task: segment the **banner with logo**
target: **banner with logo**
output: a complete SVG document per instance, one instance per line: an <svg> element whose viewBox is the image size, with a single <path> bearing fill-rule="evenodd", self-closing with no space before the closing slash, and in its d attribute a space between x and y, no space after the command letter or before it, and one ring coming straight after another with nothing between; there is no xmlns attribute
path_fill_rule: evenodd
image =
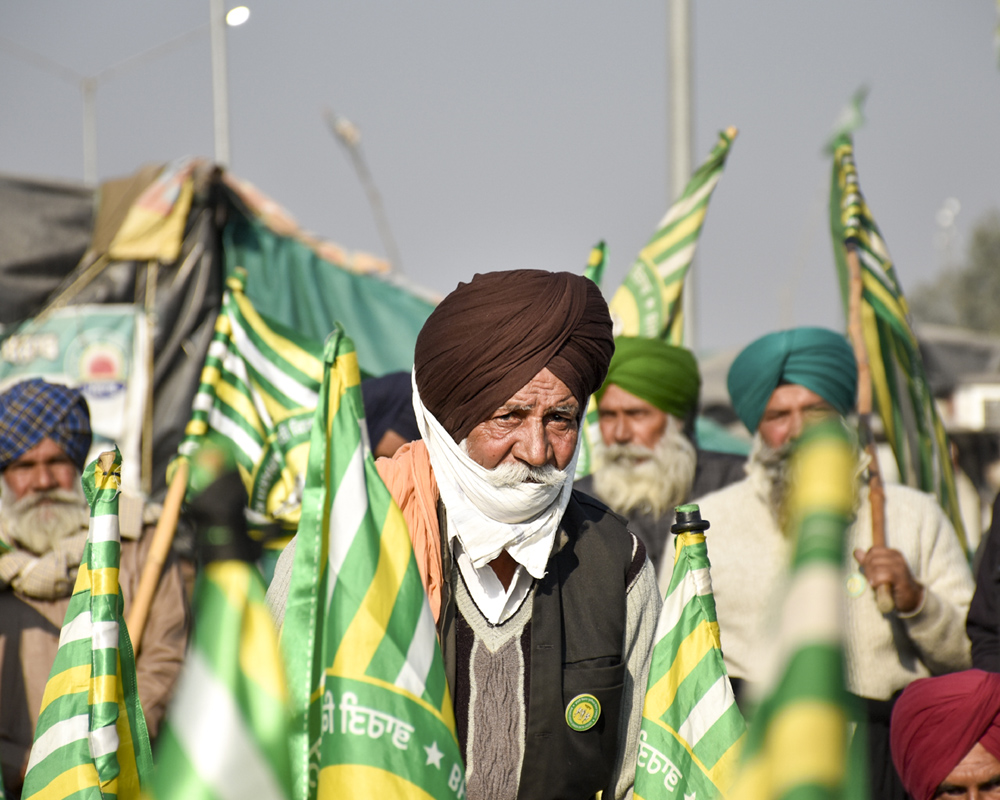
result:
<svg viewBox="0 0 1000 800"><path fill-rule="evenodd" d="M137 465L123 476L123 487L135 495L140 491L141 438L143 413L149 378L146 360L147 334L144 314L136 305L93 304L70 306L55 311L40 321L29 320L0 344L0 392L22 380L35 377L80 388L89 404L94 437L88 461L117 445L126 464Z"/></svg>

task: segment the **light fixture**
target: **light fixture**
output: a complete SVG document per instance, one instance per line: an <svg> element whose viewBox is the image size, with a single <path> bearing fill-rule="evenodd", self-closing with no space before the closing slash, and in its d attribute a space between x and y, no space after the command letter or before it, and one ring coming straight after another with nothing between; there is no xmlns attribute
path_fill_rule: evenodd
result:
<svg viewBox="0 0 1000 800"><path fill-rule="evenodd" d="M244 6L237 6L228 11L225 18L227 25L234 27L241 25L247 21L250 15L250 11L248 7Z"/></svg>

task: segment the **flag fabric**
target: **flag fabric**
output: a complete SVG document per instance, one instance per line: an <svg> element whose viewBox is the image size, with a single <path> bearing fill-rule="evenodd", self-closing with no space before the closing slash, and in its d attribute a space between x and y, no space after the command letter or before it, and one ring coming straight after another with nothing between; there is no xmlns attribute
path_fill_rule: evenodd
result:
<svg viewBox="0 0 1000 800"><path fill-rule="evenodd" d="M118 578L121 545L118 516L121 458L116 448L113 461L106 453L86 467L82 483L91 508L90 529L60 638L59 646L43 697L22 795L25 800L136 798L152 770L152 759L144 716L138 700L133 651L122 614L123 599Z"/></svg>
<svg viewBox="0 0 1000 800"><path fill-rule="evenodd" d="M634 793L642 799L683 797L709 800L726 797L734 774L746 727L735 700L722 655L705 533L690 530L676 536L674 566L659 619L643 709Z"/></svg>
<svg viewBox="0 0 1000 800"><path fill-rule="evenodd" d="M683 192L670 208L650 240L643 249L609 304L616 336L661 338L675 345L683 345L683 323L682 294L685 277L692 262L711 196L720 178L732 143L737 133L735 127L719 133L719 140L707 159L692 176Z"/></svg>
<svg viewBox="0 0 1000 800"><path fill-rule="evenodd" d="M860 190L854 159L852 137L845 135L838 139L834 152L830 204L831 229L839 279L846 310L849 284L846 249L853 248L858 256L862 278L861 320L876 405L886 436L895 456L901 482L935 495L952 523L964 547L968 547L958 504L948 438L938 415L918 346L910 321L908 306L884 241Z"/></svg>
<svg viewBox="0 0 1000 800"><path fill-rule="evenodd" d="M581 430L581 447L574 479L579 479L588 475L595 469L595 454L599 445L600 432L597 406L595 398L591 397L589 401ZM584 275L600 287L605 269L607 256L605 242L601 241L593 247L590 253Z"/></svg>
<svg viewBox="0 0 1000 800"><path fill-rule="evenodd" d="M841 111L834 125L833 132L825 146L825 153L833 155L840 140L845 136L851 135L865 123L865 119L863 109L869 90L867 86L862 86L857 89L849 102Z"/></svg>
<svg viewBox="0 0 1000 800"><path fill-rule="evenodd" d="M606 265L606 246L603 240L593 247L589 255L587 264L584 272L584 276L590 279L599 287L601 286Z"/></svg>
<svg viewBox="0 0 1000 800"><path fill-rule="evenodd" d="M199 558L204 564L194 592L195 623L190 648L167 715L158 738L155 769L148 794L149 800L213 800L217 798L254 798L258 800L291 800L291 774L288 741L290 719L287 692L276 630L264 602L265 589L259 573L249 562L259 554L259 546L248 538L243 510L247 498L229 451L214 440L194 454L192 483L199 493L191 507L198 526Z"/></svg>
<svg viewBox="0 0 1000 800"><path fill-rule="evenodd" d="M402 514L379 477L360 423L359 373L353 345L338 327L325 344L325 373L312 432L305 493L281 641L288 672L293 714L292 751L295 800L395 797L461 798L465 790L464 770L457 740L454 716L434 624Z"/></svg>
<svg viewBox="0 0 1000 800"><path fill-rule="evenodd" d="M864 748L849 748L849 704L844 675L842 567L847 530L855 508L857 453L842 422L831 420L807 429L799 438L790 465L787 507L790 533L796 541L787 590L778 617L778 630L770 652L766 696L752 715L739 774L728 797L732 800L790 800L801 798L866 798L867 788L863 761L857 761Z"/></svg>
<svg viewBox="0 0 1000 800"><path fill-rule="evenodd" d="M288 800L292 797L288 738L289 718L284 674L274 624L264 604L265 587L257 569L245 561L232 560L209 563L200 575L194 598L196 618L191 645L169 711L157 740L156 765L148 797L152 800L210 800L214 798L254 798L258 800Z"/></svg>
<svg viewBox="0 0 1000 800"><path fill-rule="evenodd" d="M309 437L322 375L322 347L280 324L259 315L244 293L245 273L238 270L229 278L191 413L178 454L189 458L211 430L231 441L247 491L251 512L294 528L299 522L301 497L309 448Z"/></svg>

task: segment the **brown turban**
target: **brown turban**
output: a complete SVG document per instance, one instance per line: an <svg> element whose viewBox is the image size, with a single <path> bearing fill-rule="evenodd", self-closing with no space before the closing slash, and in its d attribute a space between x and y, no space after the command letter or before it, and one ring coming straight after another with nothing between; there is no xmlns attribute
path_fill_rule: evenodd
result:
<svg viewBox="0 0 1000 800"><path fill-rule="evenodd" d="M931 800L940 784L965 757L976 743L980 743L995 757L1000 759L1000 674L974 669L915 681L909 684L893 708L890 731L890 742L893 762L908 793L916 800Z"/></svg>
<svg viewBox="0 0 1000 800"><path fill-rule="evenodd" d="M440 303L427 320L417 338L414 358L417 387L423 404L458 443L545 367L567 386L583 407L587 397L602 385L614 347L608 306L596 284L580 275L531 270L478 274L468 283L462 283Z"/></svg>

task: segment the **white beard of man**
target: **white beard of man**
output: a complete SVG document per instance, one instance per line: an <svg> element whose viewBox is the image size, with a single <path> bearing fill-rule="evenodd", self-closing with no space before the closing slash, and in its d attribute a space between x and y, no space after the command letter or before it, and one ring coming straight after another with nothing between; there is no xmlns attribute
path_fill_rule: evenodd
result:
<svg viewBox="0 0 1000 800"><path fill-rule="evenodd" d="M658 518L686 500L693 484L697 462L697 453L693 444L684 433L680 422L670 415L666 431L652 449L637 444L613 445L598 444L597 452L601 465L593 475L594 491L617 513L628 515L635 510Z"/></svg>
<svg viewBox="0 0 1000 800"><path fill-rule="evenodd" d="M0 504L0 527L9 539L25 549L37 555L43 555L51 550L57 542L80 531L89 525L90 509L80 484L76 481L74 490L55 489L30 493L16 500L4 477L0 474L0 490L3 500Z"/></svg>
<svg viewBox="0 0 1000 800"><path fill-rule="evenodd" d="M784 499L787 491L789 458L793 444L789 441L776 449L766 444L758 431L754 436L751 451L748 457L748 472L755 471L759 473L765 484L768 496L768 505L773 517L781 529L785 529Z"/></svg>

